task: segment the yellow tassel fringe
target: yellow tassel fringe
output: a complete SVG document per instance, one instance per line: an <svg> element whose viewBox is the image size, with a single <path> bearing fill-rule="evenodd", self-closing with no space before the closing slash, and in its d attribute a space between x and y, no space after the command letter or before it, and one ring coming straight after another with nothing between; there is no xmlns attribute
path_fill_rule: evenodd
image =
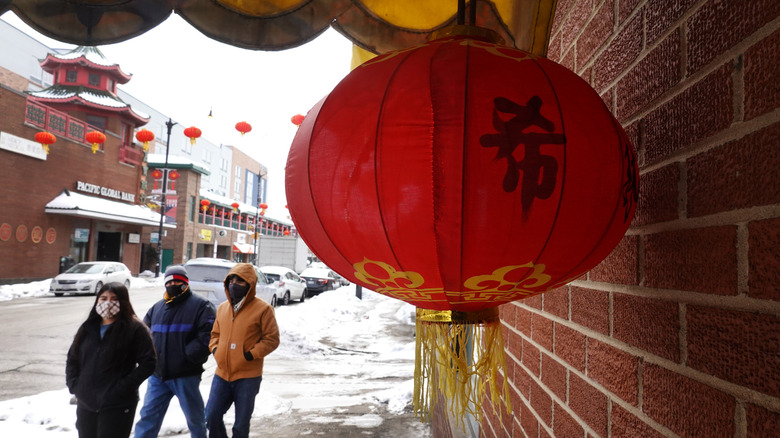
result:
<svg viewBox="0 0 780 438"><path fill-rule="evenodd" d="M450 414L455 416L458 425L463 427L465 415L469 414L481 423L485 391L489 388L494 412L501 419L501 410L496 408L502 403L501 396L507 412L511 413L508 380L503 378L503 387L499 391L497 379L499 371L505 376L506 366L501 327L497 308L476 312L458 312L417 309L415 371L413 404L416 416L422 421L431 422L431 412L441 395Z"/></svg>

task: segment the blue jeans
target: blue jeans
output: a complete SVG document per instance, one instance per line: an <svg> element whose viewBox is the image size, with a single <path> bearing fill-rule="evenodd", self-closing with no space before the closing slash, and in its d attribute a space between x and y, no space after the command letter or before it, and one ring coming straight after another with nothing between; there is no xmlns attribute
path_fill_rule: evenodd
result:
<svg viewBox="0 0 780 438"><path fill-rule="evenodd" d="M135 427L135 438L157 438L171 399L175 395L178 400L187 421L188 427L192 438L206 438L206 429L204 411L204 403L199 388L200 376L181 377L164 381L153 375L147 381L147 390L140 413L140 418Z"/></svg>
<svg viewBox="0 0 780 438"><path fill-rule="evenodd" d="M247 438L249 434L251 416L254 409L256 395L258 394L262 377L241 379L231 382L226 381L218 376L214 375L206 409L206 420L210 438L227 438L227 434L223 419L224 415L233 403L235 403L235 420L232 430L234 438Z"/></svg>

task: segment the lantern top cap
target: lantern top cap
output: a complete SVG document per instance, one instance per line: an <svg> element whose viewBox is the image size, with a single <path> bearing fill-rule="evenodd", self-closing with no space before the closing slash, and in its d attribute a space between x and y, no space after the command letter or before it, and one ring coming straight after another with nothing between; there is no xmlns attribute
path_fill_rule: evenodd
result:
<svg viewBox="0 0 780 438"><path fill-rule="evenodd" d="M429 41L450 37L461 37L484 40L485 41L496 44L504 45L505 43L504 39L496 32L490 29L476 26L462 25L456 25L448 26L432 33Z"/></svg>

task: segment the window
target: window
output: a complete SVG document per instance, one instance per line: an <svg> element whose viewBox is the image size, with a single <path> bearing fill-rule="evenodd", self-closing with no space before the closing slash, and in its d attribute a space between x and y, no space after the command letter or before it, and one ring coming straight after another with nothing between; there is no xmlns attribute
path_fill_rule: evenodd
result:
<svg viewBox="0 0 780 438"><path fill-rule="evenodd" d="M241 189L241 184L240 177L238 178L236 178L234 182L234 197L238 197L240 193Z"/></svg>
<svg viewBox="0 0 780 438"><path fill-rule="evenodd" d="M203 152L204 161L208 164L212 163L211 162L212 157L211 152L210 150L204 149Z"/></svg>
<svg viewBox="0 0 780 438"><path fill-rule="evenodd" d="M112 79L107 79L107 90L113 93L115 91L114 88L115 83L114 82Z"/></svg>
<svg viewBox="0 0 780 438"><path fill-rule="evenodd" d="M99 86L100 82L100 76L96 74L90 73L89 76L88 81L89 85L95 86Z"/></svg>
<svg viewBox="0 0 780 438"><path fill-rule="evenodd" d="M222 158L221 163L221 170L226 171L228 170L228 161L224 158Z"/></svg>
<svg viewBox="0 0 780 438"><path fill-rule="evenodd" d="M240 178L241 168L240 166L236 165L234 174L236 178Z"/></svg>
<svg viewBox="0 0 780 438"><path fill-rule="evenodd" d="M66 82L68 82L75 83L77 80L77 71L73 70L71 70L66 72Z"/></svg>
<svg viewBox="0 0 780 438"><path fill-rule="evenodd" d="M227 188L227 178L225 175L221 175L220 180L220 187L225 188Z"/></svg>
<svg viewBox="0 0 780 438"><path fill-rule="evenodd" d="M186 259L189 260L192 258L192 242L188 242L187 245L186 255Z"/></svg>
<svg viewBox="0 0 780 438"><path fill-rule="evenodd" d="M87 123L100 129L101 130L105 130L106 128L107 121L106 117L103 117L91 115L87 115L86 118Z"/></svg>
<svg viewBox="0 0 780 438"><path fill-rule="evenodd" d="M195 208L195 196L190 196L190 200L189 204L190 208L189 220L190 222L194 222L196 209ZM191 251L191 247L189 250ZM188 253L188 257L189 259L189 255Z"/></svg>

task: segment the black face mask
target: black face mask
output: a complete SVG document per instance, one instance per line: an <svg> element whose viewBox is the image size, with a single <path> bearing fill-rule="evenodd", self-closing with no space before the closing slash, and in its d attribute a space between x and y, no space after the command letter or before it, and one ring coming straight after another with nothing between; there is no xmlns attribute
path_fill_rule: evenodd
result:
<svg viewBox="0 0 780 438"><path fill-rule="evenodd" d="M243 286L237 283L229 283L228 289L231 300L234 305L241 301L249 290L249 285Z"/></svg>
<svg viewBox="0 0 780 438"><path fill-rule="evenodd" d="M166 293L167 293L169 297L174 297L185 291L188 286L186 285L188 284L182 284L178 285L176 284L172 284L168 286L166 286Z"/></svg>

